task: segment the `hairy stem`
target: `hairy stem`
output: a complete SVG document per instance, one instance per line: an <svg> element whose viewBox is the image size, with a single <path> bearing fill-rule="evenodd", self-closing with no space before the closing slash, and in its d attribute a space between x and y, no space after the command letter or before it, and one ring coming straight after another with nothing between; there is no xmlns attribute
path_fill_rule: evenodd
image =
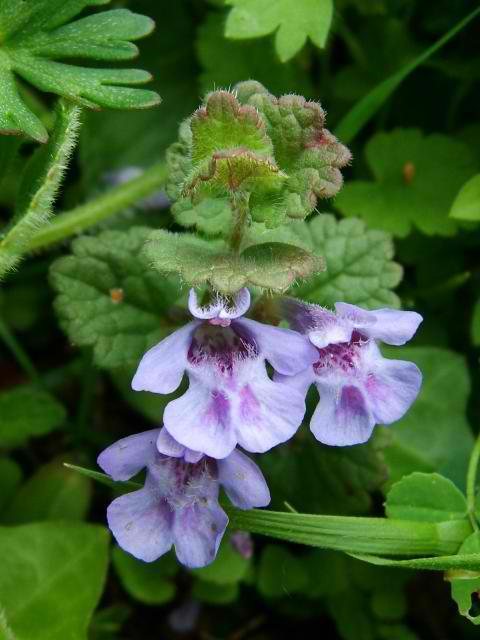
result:
<svg viewBox="0 0 480 640"><path fill-rule="evenodd" d="M33 251L46 248L54 244L80 233L132 205L151 194L164 185L167 177L167 165L162 161L148 169L140 176L126 183L117 186L106 193L93 200L55 217L49 226L37 233L35 237L31 240L28 247L29 251Z"/></svg>
<svg viewBox="0 0 480 640"><path fill-rule="evenodd" d="M475 515L476 487L476 483L478 470L478 466L480 458L480 434L478 436L470 457L467 473L466 489L468 513L472 526L475 531L479 531L479 526Z"/></svg>

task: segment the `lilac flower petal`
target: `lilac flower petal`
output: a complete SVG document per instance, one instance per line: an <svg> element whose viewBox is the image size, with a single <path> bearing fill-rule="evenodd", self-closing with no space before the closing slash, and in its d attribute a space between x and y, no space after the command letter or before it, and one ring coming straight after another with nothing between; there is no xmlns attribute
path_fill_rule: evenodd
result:
<svg viewBox="0 0 480 640"><path fill-rule="evenodd" d="M98 457L97 462L100 467L110 476L117 481L125 481L130 479L144 468L153 462L157 454L156 443L159 433L159 429L155 429L123 438L116 442L103 451Z"/></svg>
<svg viewBox="0 0 480 640"><path fill-rule="evenodd" d="M273 377L273 381L285 384L301 393L303 397L305 397L310 387L316 380L316 376L313 367L311 364L308 368L294 376L286 376L281 374L275 373Z"/></svg>
<svg viewBox="0 0 480 640"><path fill-rule="evenodd" d="M132 388L136 391L148 391L161 394L169 394L176 390L180 384L187 364L187 357L193 334L200 324L198 321L193 321L168 336L154 347L147 351L140 362L136 373L132 381Z"/></svg>
<svg viewBox="0 0 480 640"><path fill-rule="evenodd" d="M194 451L199 451L214 458L224 458L232 452L236 445L236 439L234 431L231 426L231 411L230 402L221 391L211 391L198 379L191 375L189 388L181 397L170 402L167 406L164 413L164 425L172 437L186 447Z"/></svg>
<svg viewBox="0 0 480 640"><path fill-rule="evenodd" d="M173 543L173 513L165 501L159 501L155 493L149 489L146 488L120 496L111 503L107 510L108 525L120 547L137 558L146 562L152 562L168 551Z"/></svg>
<svg viewBox="0 0 480 640"><path fill-rule="evenodd" d="M281 307L283 315L289 322L292 329L308 336L311 342L318 348L323 348L331 344L350 341L353 327L342 319L337 317L333 312L314 304L306 303L302 301L291 298L286 298L281 301Z"/></svg>
<svg viewBox="0 0 480 640"><path fill-rule="evenodd" d="M337 387L317 384L320 392L320 401L312 417L310 428L316 439L325 444L335 446L347 446L366 442L372 433L375 421L369 410L365 397L359 387L352 385L346 385L342 387Z"/></svg>
<svg viewBox="0 0 480 640"><path fill-rule="evenodd" d="M182 508L176 515L173 531L176 554L180 562L190 568L198 568L210 564L215 558L222 538L228 523L228 518L216 500L209 500L204 506L198 503Z"/></svg>
<svg viewBox="0 0 480 640"><path fill-rule="evenodd" d="M381 359L374 372L369 374L365 385L371 410L376 421L381 424L389 424L398 420L407 412L419 393L422 381L422 375L419 369L414 363L397 360Z"/></svg>
<svg viewBox="0 0 480 640"><path fill-rule="evenodd" d="M251 385L246 385L241 391L236 401L236 405L233 416L238 444L247 451L255 453L262 453L283 442L287 441L294 435L301 423L305 412L305 403L303 394L284 384L271 381L263 369L262 375L259 371Z"/></svg>
<svg viewBox="0 0 480 640"><path fill-rule="evenodd" d="M309 367L318 357L317 351L305 337L292 330L272 326L260 323L253 320L242 318L235 321L235 327L241 326L255 341L259 350L259 355L268 360L274 369L278 372L285 375L294 375Z"/></svg>
<svg viewBox="0 0 480 640"><path fill-rule="evenodd" d="M416 332L423 319L421 315L415 312L409 311L403 311L387 308L370 311L365 310L350 304L340 302L335 305L337 312L341 317L349 320L358 329L367 336L384 342L388 344L400 346L404 344L410 340Z"/></svg>
<svg viewBox="0 0 480 640"><path fill-rule="evenodd" d="M156 443L158 451L162 454L169 457L180 458L184 456L186 448L175 440L164 427L158 431L158 437Z"/></svg>
<svg viewBox="0 0 480 640"><path fill-rule="evenodd" d="M218 479L232 503L237 507L241 509L248 509L267 506L270 502L270 493L264 477L258 466L248 457L236 449L228 457L218 461Z"/></svg>

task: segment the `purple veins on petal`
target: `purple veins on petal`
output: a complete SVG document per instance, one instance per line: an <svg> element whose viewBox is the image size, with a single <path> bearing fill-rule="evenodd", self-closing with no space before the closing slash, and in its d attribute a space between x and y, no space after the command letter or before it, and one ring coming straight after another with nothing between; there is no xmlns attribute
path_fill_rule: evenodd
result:
<svg viewBox="0 0 480 640"><path fill-rule="evenodd" d="M189 308L196 319L161 342L146 353L141 361L132 383L134 390L147 390L160 393L170 393L179 386L185 372L189 378L189 388L182 396L170 402L165 409L164 418L165 427L177 442L189 449L216 458L225 458L239 444L250 452L262 452L292 437L302 421L305 409L302 391L288 390L289 403L278 397L286 392L267 376L266 362L270 363L277 375L292 376L309 368L318 357L317 350L306 337L292 330L270 326L240 317L249 307L250 295L247 289L242 289L231 301L220 297L207 307L200 307L195 290L190 291Z"/></svg>
<svg viewBox="0 0 480 640"><path fill-rule="evenodd" d="M387 359L383 357L377 345L380 340L392 345L402 345L414 335L422 319L418 313L391 309L367 310L345 303L336 303L336 314L319 306L288 298L281 305L285 316L294 328L302 332L316 348L316 359L311 367L296 376L275 376L278 380L294 389L306 391L313 382L319 390L320 400L311 421L311 429L317 439L326 444L341 446L356 444L367 441L376 423L389 424L398 420L406 413L419 393L422 377L418 367L413 363Z"/></svg>
<svg viewBox="0 0 480 640"><path fill-rule="evenodd" d="M146 466L147 471L144 487L140 490L117 497L107 509L108 524L119 545L126 551L138 558L147 562L153 561L174 547L179 561L189 567L201 567L213 561L228 523L228 518L218 503L219 487L223 485L227 494L238 508L245 508L266 506L270 499L267 485L257 465L243 454L237 451L220 461L186 449L162 429L131 436L111 446L99 456L99 463L105 471L111 470L118 477L117 469L112 467L110 459L114 452L120 451L118 444L133 445L125 447L136 461L127 468L122 466L122 479L127 479ZM134 451L134 444L140 442L146 444L141 451L138 446ZM163 451L168 451L171 455L166 455L157 449L157 443Z"/></svg>

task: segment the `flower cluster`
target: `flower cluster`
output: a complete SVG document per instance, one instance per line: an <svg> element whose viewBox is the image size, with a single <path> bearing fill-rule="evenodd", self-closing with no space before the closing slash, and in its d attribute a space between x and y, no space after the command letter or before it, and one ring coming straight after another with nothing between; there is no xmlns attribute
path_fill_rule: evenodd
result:
<svg viewBox="0 0 480 640"><path fill-rule="evenodd" d="M118 497L108 508L108 524L121 547L143 561L153 561L174 546L179 561L190 567L201 567L213 561L229 520L218 502L220 485L234 506L243 509L267 506L271 498L260 468L236 447L259 454L292 438L304 419L306 392L315 383L321 398L309 424L315 437L324 444L342 446L366 442L377 424L390 424L403 416L415 399L421 386L421 373L413 363L383 358L377 342L401 346L413 336L422 320L418 313L385 309L370 311L339 302L333 311L285 297L280 304L282 315L292 328L272 326L244 317L250 306L250 291L243 289L230 299L217 297L207 306L200 306L195 290L190 290L189 309L194 319L144 354L132 382L133 389L168 395L179 387L185 374L190 382L186 392L166 405L163 428L127 437L106 449L98 458L99 466L115 480L127 480L146 468L144 488Z"/></svg>

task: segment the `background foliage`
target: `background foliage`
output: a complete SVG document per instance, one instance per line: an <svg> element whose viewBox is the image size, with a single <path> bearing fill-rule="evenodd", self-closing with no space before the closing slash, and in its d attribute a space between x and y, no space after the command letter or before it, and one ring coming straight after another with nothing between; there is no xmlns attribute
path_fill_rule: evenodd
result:
<svg viewBox="0 0 480 640"><path fill-rule="evenodd" d="M290 240L326 258L327 270L290 290L306 300L329 306L339 299L371 308L388 305L416 309L426 318L415 342L401 356L418 363L426 379L420 396L408 415L390 429L379 428L371 443L342 450L314 444L306 427L292 441L259 459L272 491L274 510L321 514L383 516L388 489L387 517L421 520L429 532L441 521L466 517L464 494L468 461L480 419L478 358L480 343L480 126L479 19L464 20L478 5L472 0L432 4L414 0L179 0L167 3L150 0L111 1L99 0L0 0L0 130L25 136L0 136L0 426L0 638L7 640L130 640L155 637L250 638L259 640L314 633L344 640L436 640L473 637L476 630L458 611L475 621L480 574L448 574L455 602L441 572L405 571L379 558L376 567L344 554L254 536L252 557L240 556L234 540L226 539L213 566L186 573L170 555L148 566L110 546L104 512L113 490L62 463L94 469L97 452L120 437L158 424L167 399L129 391L131 374L143 351L184 322L185 293L175 275L165 277L152 270L141 248L152 227L179 231L164 194L158 194L166 179L165 150L177 137L179 123L197 107L205 91L254 77L275 94L298 93L320 102L328 112L327 124L354 153L344 188L334 200L321 202L322 215L289 225ZM235 526L274 535L278 522L231 515ZM305 520L291 513L292 540L304 541ZM459 556L480 552L478 533L465 540ZM413 562L412 567L446 569L442 563ZM412 513L410 495L423 505ZM145 89L134 86L150 78L154 79Z"/></svg>

